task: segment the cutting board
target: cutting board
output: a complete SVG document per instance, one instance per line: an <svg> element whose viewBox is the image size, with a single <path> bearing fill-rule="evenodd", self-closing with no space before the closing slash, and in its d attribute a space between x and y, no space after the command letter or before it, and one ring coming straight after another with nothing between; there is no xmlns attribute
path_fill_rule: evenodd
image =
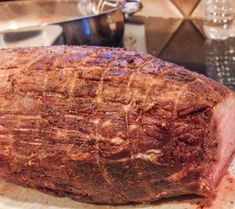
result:
<svg viewBox="0 0 235 209"><path fill-rule="evenodd" d="M59 198L48 195L31 189L27 189L11 184L4 182L0 182L0 209L203 209L189 199L183 200L170 200L162 201L158 203L146 205L128 206L100 206L88 204L81 203L70 200L66 198ZM202 208L205 209L235 209L235 158L233 162L232 162L227 175L223 179L219 186L218 191L217 197L211 206Z"/></svg>

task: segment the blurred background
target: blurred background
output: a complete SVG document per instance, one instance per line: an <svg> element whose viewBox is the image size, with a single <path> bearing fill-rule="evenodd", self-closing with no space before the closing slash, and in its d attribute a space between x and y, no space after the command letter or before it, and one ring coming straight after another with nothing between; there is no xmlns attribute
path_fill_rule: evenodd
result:
<svg viewBox="0 0 235 209"><path fill-rule="evenodd" d="M235 0L119 0L37 0L29 1L0 1L0 47L4 48L11 47L36 46L44 46L64 44L71 45L79 45L84 44L132 48L149 53L168 61L176 63L194 71L198 72L217 80L235 91Z"/></svg>

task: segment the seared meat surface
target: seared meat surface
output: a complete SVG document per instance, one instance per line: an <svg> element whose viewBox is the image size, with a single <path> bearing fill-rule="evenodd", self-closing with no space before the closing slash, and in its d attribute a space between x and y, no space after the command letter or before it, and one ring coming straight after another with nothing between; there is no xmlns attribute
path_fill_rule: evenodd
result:
<svg viewBox="0 0 235 209"><path fill-rule="evenodd" d="M228 166L235 151L235 94L225 87L201 75L189 71L174 64L166 62L144 53L124 49L80 46L76 47L59 46L55 47L0 49L0 178L13 183L59 196L65 196L79 201L103 204L118 204L139 203L155 201L161 198L177 196L187 194L196 194L212 198L216 192L216 188Z"/></svg>

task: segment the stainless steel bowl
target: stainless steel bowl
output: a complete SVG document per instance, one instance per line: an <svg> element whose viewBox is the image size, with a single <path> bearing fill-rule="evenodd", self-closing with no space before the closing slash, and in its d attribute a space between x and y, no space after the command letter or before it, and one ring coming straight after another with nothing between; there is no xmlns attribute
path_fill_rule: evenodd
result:
<svg viewBox="0 0 235 209"><path fill-rule="evenodd" d="M79 45L83 44L90 45L117 46L122 40L124 29L124 17L121 6L117 5L114 7L110 5L106 5L100 12L98 9L99 0L89 0L90 4L83 4L82 0L38 0L36 1L22 1L4 2L0 3L0 33L13 32L24 29L24 31L32 27L48 25L54 24L62 26L63 30L63 35L65 43L69 45Z"/></svg>

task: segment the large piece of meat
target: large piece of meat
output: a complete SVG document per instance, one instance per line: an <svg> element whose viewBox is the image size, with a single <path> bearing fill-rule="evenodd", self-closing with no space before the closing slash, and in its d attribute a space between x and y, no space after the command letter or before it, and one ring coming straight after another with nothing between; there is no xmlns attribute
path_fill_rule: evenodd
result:
<svg viewBox="0 0 235 209"><path fill-rule="evenodd" d="M155 58L149 55L130 50L98 47L73 47L59 46L53 47L6 49L0 49L0 178L20 185L56 195L69 197L79 201L104 204L117 204L138 203L155 201L161 198L177 196L187 194L194 194L210 197L215 195L217 186L226 171L235 149L235 94L225 87L201 75L188 71L181 67Z"/></svg>

